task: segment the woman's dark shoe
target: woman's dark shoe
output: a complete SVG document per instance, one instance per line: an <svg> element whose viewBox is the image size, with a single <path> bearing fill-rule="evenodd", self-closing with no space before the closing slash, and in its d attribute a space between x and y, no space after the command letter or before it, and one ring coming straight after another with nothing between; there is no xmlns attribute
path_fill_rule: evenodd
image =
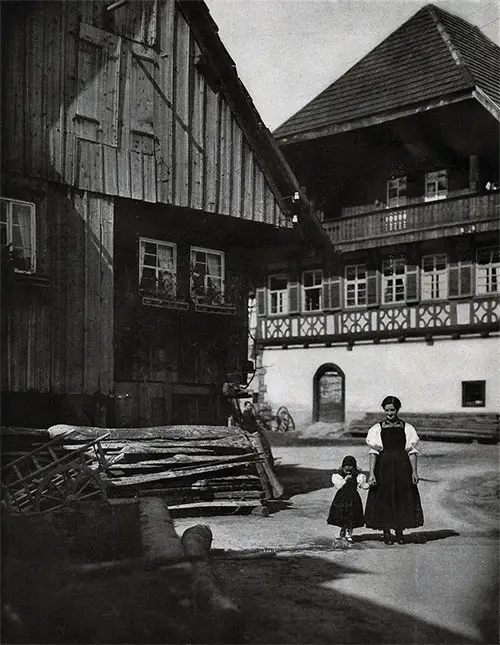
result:
<svg viewBox="0 0 500 645"><path fill-rule="evenodd" d="M405 544L403 533L397 532L396 535L396 539L397 543L401 545Z"/></svg>
<svg viewBox="0 0 500 645"><path fill-rule="evenodd" d="M392 534L388 531L384 531L383 538L384 543L387 545L392 545L394 544L394 540Z"/></svg>

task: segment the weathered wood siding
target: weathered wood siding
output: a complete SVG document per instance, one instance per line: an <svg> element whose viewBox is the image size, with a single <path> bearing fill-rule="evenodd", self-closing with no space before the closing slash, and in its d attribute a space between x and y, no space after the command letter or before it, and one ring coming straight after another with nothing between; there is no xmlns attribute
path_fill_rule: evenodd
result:
<svg viewBox="0 0 500 645"><path fill-rule="evenodd" d="M26 176L62 182L84 191L192 208L282 226L285 221L272 179L265 173L258 153L249 142L238 114L234 113L226 96L197 68L203 52L176 0L135 0L112 12L107 11L108 0L72 0L68 2L47 2L31 3L21 10L6 12L6 28L4 37L5 103L3 114L5 130L3 159L5 168Z"/></svg>
<svg viewBox="0 0 500 645"><path fill-rule="evenodd" d="M25 285L16 281L14 307L7 307L7 321L3 352L4 361L2 389L12 391L30 391L71 394L109 393L113 388L113 221L114 207L112 199L81 191L38 183L33 193L33 182L24 182L24 192L37 204L38 272L49 277L46 283ZM15 190L23 190L22 183Z"/></svg>

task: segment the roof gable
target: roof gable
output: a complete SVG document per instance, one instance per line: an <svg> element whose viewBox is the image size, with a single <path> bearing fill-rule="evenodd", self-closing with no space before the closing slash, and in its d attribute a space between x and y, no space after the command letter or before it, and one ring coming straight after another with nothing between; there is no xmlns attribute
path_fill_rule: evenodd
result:
<svg viewBox="0 0 500 645"><path fill-rule="evenodd" d="M306 133L313 137L315 131L389 112L395 112L411 105L415 106L447 96L466 93L478 88L492 100L500 106L500 49L483 34L477 27L432 5L427 5L418 12L303 108L273 132L281 140Z"/></svg>

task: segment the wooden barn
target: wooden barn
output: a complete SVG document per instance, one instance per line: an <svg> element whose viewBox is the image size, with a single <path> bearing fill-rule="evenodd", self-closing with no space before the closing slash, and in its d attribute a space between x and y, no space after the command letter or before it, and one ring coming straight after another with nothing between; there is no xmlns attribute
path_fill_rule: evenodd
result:
<svg viewBox="0 0 500 645"><path fill-rule="evenodd" d="M280 147L309 196L323 212L324 225L338 253L334 264L327 265L321 256L292 264L277 260L259 291L259 308L256 332L259 349L261 397L272 405L285 404L299 423L322 422L367 429L383 398L390 393L399 396L423 434L447 433L499 438L498 413L500 402L499 336L500 320L499 176L500 48L467 21L428 4L274 132Z"/></svg>
<svg viewBox="0 0 500 645"><path fill-rule="evenodd" d="M2 179L1 196L2 274L2 402L3 424L41 427L58 422L123 426L226 422L227 412L221 390L229 374L245 380L252 367L247 361L249 299L269 257L292 257L299 249L326 248L330 244L279 149L257 113L204 3L198 0L91 0L2 2Z"/></svg>

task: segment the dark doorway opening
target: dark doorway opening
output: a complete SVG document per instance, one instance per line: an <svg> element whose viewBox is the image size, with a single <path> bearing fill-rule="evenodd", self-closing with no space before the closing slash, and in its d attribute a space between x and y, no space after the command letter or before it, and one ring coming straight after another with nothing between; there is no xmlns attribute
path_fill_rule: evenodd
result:
<svg viewBox="0 0 500 645"><path fill-rule="evenodd" d="M337 365L329 363L321 366L317 371L314 377L313 384L313 420L330 423L341 422L345 421L345 377L344 373Z"/></svg>

